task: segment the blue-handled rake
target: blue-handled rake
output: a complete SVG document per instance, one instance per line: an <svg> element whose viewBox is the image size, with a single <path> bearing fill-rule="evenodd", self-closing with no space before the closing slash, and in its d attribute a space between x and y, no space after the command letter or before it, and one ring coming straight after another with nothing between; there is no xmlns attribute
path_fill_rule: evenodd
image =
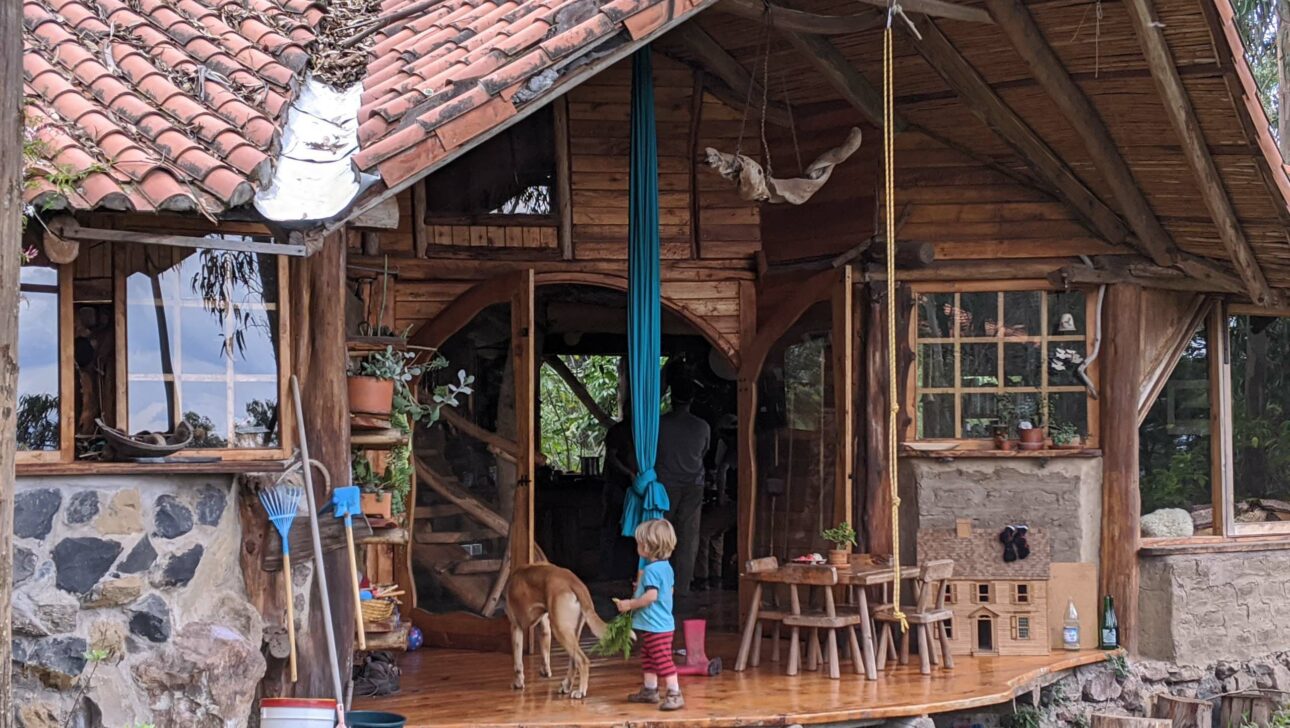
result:
<svg viewBox="0 0 1290 728"><path fill-rule="evenodd" d="M294 684L297 679L297 659L294 614L294 601L292 589L292 570L290 558L290 530L304 496L304 490L299 485L277 485L261 491L260 498L271 521L279 533L282 541L283 571L287 600L287 627L290 651L289 664L291 680Z"/></svg>
<svg viewBox="0 0 1290 728"><path fill-rule="evenodd" d="M353 515L362 515L361 506L361 492L359 486L340 486L333 490L332 501L335 517L344 518L353 593L354 593L356 626L359 649L366 650L365 627L363 615L359 573L356 561L356 553L353 535Z"/></svg>

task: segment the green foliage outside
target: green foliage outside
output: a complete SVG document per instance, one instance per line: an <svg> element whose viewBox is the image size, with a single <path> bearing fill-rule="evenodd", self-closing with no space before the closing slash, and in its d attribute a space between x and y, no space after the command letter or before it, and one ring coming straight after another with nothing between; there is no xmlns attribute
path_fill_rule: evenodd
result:
<svg viewBox="0 0 1290 728"><path fill-rule="evenodd" d="M607 430L586 408L560 376L550 366L543 366L540 373L541 431L541 450L554 468L570 472L579 471L582 455L600 455ZM600 407L611 416L620 417L617 404L619 381L618 369L620 357L603 355L563 355L561 359L582 383Z"/></svg>
<svg viewBox="0 0 1290 728"><path fill-rule="evenodd" d="M1231 0L1238 26L1246 52L1246 59L1249 63L1260 92L1261 99L1275 133L1277 128L1279 115L1277 58L1278 0Z"/></svg>

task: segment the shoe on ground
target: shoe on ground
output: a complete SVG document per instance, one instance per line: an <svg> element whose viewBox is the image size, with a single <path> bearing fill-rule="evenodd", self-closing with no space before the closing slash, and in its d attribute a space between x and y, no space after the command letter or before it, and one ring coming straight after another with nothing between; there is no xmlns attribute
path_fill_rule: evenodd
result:
<svg viewBox="0 0 1290 728"><path fill-rule="evenodd" d="M627 697L628 702L635 703L639 703L656 704L660 702L660 693L658 688L647 688L643 687L636 693L632 694Z"/></svg>
<svg viewBox="0 0 1290 728"><path fill-rule="evenodd" d="M660 711L674 711L683 708L685 704L682 694L678 691L669 691L659 706Z"/></svg>

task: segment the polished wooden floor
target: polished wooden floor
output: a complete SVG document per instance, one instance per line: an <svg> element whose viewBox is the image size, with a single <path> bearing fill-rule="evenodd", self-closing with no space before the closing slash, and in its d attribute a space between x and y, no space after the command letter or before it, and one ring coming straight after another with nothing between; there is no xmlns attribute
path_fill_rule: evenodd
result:
<svg viewBox="0 0 1290 728"><path fill-rule="evenodd" d="M535 657L528 657L528 688L522 692L512 690L509 654L424 649L402 658L402 691L394 696L356 701L356 708L392 711L409 717L408 728L447 728L472 726L557 727L573 726L690 727L804 725L931 714L999 704L1029 690L1035 681L1048 674L1105 659L1104 651L1058 652L1045 657L958 658L952 672L937 668L932 676L919 675L917 664L888 670L879 681L870 682L848 671L837 681L817 672L807 672L795 677L784 676L781 666L768 661L743 673L725 672L716 677L681 677L687 706L679 712L663 713L652 707L626 703L625 696L639 687L639 661L594 657L589 698L574 702L557 694L559 680L538 678ZM737 644L733 635L717 635L708 653L720 655L727 666L733 665ZM556 674L562 675L568 661L559 650L551 657Z"/></svg>

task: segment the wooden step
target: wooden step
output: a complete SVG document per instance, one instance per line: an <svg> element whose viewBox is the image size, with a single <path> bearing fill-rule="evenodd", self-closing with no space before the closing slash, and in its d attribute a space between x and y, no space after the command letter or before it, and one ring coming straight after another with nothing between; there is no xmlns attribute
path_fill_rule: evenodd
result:
<svg viewBox="0 0 1290 728"><path fill-rule="evenodd" d="M460 575L477 574L496 573L500 571L502 564L502 559L474 559L457 563L453 568L453 573Z"/></svg>
<svg viewBox="0 0 1290 728"><path fill-rule="evenodd" d="M408 542L408 531L403 528L385 528L372 531L372 535L358 539L356 543L367 545L385 544L386 545L406 545Z"/></svg>
<svg viewBox="0 0 1290 728"><path fill-rule="evenodd" d="M429 544L454 544L467 543L498 538L496 534L490 530L482 529L456 532L445 531L437 532L421 532L415 534L415 539L418 543Z"/></svg>
<svg viewBox="0 0 1290 728"><path fill-rule="evenodd" d="M448 517L465 514L464 510L458 506L453 504L439 504L441 505L419 506L414 509L414 518L417 520L423 520L433 518Z"/></svg>
<svg viewBox="0 0 1290 728"><path fill-rule="evenodd" d="M392 631L366 635L367 651L406 651L411 624L405 621Z"/></svg>

